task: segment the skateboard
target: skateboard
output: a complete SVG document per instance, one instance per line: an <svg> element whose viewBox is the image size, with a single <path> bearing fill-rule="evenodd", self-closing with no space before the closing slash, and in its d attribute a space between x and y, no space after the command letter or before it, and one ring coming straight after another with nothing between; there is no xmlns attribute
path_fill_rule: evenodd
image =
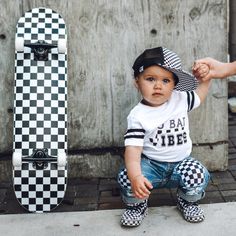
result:
<svg viewBox="0 0 236 236"><path fill-rule="evenodd" d="M13 145L12 167L13 165L13 186L16 198L22 207L31 212L47 212L52 210L58 206L62 201L66 190L67 180L67 70L67 43L66 26L64 21L60 15L51 9L47 8L34 8L23 15L19 20L16 27L15 44L15 65L14 88L14 110Z"/></svg>

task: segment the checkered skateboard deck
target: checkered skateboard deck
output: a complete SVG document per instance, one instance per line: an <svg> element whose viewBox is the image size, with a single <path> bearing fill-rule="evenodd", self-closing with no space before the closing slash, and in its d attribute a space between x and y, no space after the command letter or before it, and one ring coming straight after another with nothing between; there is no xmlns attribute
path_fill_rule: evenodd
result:
<svg viewBox="0 0 236 236"><path fill-rule="evenodd" d="M31 212L45 212L50 211L58 206L63 199L66 190L67 174L67 162L66 158L67 144L67 61L66 42L67 38L65 22L59 14L48 8L35 8L27 12L19 20L16 27L15 77L14 96L14 131L13 154L13 184L16 197L20 204L27 210Z"/></svg>

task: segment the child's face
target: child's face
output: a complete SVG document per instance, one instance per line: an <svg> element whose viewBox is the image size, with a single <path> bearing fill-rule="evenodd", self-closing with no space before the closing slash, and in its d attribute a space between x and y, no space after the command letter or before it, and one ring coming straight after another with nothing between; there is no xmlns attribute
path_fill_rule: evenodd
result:
<svg viewBox="0 0 236 236"><path fill-rule="evenodd" d="M170 71L166 70L161 67L155 65L147 68L136 78L135 83L136 86L140 91L146 103L151 106L156 107L161 105L167 101L168 101L170 97L175 86L174 75Z"/></svg>

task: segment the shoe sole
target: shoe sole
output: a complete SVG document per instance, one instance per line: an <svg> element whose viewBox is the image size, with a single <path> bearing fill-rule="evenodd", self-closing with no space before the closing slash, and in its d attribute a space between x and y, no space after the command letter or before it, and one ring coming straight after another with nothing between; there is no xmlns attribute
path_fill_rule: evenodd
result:
<svg viewBox="0 0 236 236"><path fill-rule="evenodd" d="M120 221L122 226L131 227L135 227L139 226L142 222L142 220L146 217L148 213L148 209L146 209L144 213L141 218L141 219L133 221L130 220L130 221L120 219L122 220Z"/></svg>
<svg viewBox="0 0 236 236"><path fill-rule="evenodd" d="M204 221L205 217L204 215L199 216L195 217L185 216L187 215L185 215L183 210L179 204L177 204L177 207L179 211L180 211L182 215L185 220L191 223L199 223L203 221Z"/></svg>

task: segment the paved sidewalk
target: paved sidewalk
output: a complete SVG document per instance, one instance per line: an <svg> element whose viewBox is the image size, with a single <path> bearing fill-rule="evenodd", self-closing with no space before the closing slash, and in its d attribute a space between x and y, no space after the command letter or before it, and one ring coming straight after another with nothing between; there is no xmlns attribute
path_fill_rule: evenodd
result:
<svg viewBox="0 0 236 236"><path fill-rule="evenodd" d="M123 210L113 210L93 211L81 212L59 213L37 214L32 214L12 215L0 215L0 235L16 236L43 236L54 235L58 236L65 235L74 235L89 236L93 235L100 236L116 236L127 235L138 236L142 235L149 236L180 236L206 236L228 236L235 235L236 229L236 202L232 203L228 203L206 204L202 206L205 211L206 219L203 223L189 223L185 221L175 207L169 207L165 206L156 208L149 208L149 213L140 226L135 228L125 228L120 226L119 221Z"/></svg>

